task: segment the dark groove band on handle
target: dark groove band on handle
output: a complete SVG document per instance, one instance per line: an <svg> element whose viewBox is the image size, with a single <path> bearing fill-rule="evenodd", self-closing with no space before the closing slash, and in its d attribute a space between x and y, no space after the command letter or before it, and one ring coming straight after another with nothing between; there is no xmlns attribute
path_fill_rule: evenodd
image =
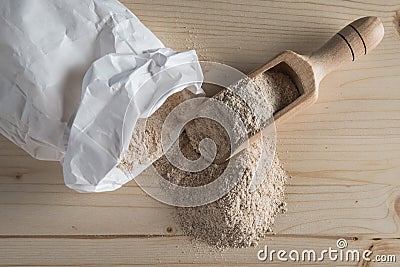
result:
<svg viewBox="0 0 400 267"><path fill-rule="evenodd" d="M356 61L355 60L354 52L351 45L347 40L341 33L337 33L337 35L338 35L345 41L349 48L351 52L352 56L352 61Z"/></svg>
<svg viewBox="0 0 400 267"><path fill-rule="evenodd" d="M364 55L368 54L367 53L367 48L364 40L361 34L360 33L353 25L349 24L350 27L357 33L361 40L363 44L364 48Z"/></svg>

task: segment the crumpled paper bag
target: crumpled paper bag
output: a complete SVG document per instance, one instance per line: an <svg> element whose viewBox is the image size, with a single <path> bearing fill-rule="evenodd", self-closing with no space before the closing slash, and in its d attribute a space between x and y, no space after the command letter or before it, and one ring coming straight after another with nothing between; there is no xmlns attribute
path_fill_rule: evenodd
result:
<svg viewBox="0 0 400 267"><path fill-rule="evenodd" d="M202 74L196 53L192 51L178 53L165 47L157 37L139 21L136 16L116 0L1 0L0 5L0 132L35 158L43 160L62 161L65 184L72 189L82 192L98 192L116 190L140 173L144 167L129 177L116 167L129 144L137 119L149 117L173 93L189 88L193 93L201 93Z"/></svg>

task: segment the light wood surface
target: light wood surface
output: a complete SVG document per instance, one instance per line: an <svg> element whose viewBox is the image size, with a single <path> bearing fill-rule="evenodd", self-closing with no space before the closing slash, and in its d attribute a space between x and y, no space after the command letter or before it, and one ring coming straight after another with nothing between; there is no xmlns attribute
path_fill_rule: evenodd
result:
<svg viewBox="0 0 400 267"><path fill-rule="evenodd" d="M386 32L384 40L370 55L338 72L334 72L321 83L318 101L309 109L278 127L278 151L284 166L293 177L287 189L288 213L279 217L274 229L277 234L259 242L259 247L214 253L202 245L193 246L182 234L173 220L174 209L159 203L147 196L132 182L117 192L101 194L78 194L63 186L61 167L56 163L36 161L4 138L0 138L0 265L109 265L113 264L205 266L249 266L257 264L257 251L266 244L275 249L324 249L330 246L334 247L338 238L343 237L348 240L350 248L359 249L371 248L377 254L395 254L400 262L400 87L400 36L398 30L399 1L270 1L248 0L165 1L125 0L125 4L168 46L177 50L196 49L202 59L226 63L246 72L256 69L287 48L302 54L309 54L321 45L348 22L363 16L378 16L384 24ZM357 265L354 263L342 263L337 265ZM375 265L362 261L360 265Z"/></svg>

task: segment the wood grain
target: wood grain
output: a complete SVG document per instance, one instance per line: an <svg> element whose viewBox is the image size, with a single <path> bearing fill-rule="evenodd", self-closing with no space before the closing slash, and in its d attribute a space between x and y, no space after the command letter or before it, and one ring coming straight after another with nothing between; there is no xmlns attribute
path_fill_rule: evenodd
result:
<svg viewBox="0 0 400 267"><path fill-rule="evenodd" d="M1 238L0 249L6 253L7 258L2 260L2 264L7 265L13 264L17 261L22 265L30 265L34 263L41 266L50 266L58 264L65 266L96 265L100 262L104 265L150 265L185 266L189 265L198 266L214 266L218 264L229 266L252 266L262 264L276 266L277 264L268 260L264 262L260 262L257 257L258 251L268 245L270 249L297 250L301 252L305 249L313 249L317 251L336 247L336 236L303 237L289 236L275 236L262 241L257 248L251 248L222 251L216 251L202 245L193 246L184 237L151 237L147 238L133 237L114 237L82 238L70 236L72 237L40 238L25 237L21 238ZM393 255L397 253L400 240L394 239L379 239L373 240L363 237L355 239L348 239L348 249L356 249L362 251L366 249L373 251L373 255ZM328 259L324 264L334 266L353 266L359 263L332 261ZM312 266L321 265L321 262L297 262L296 265ZM372 262L361 261L360 265L374 266ZM25 257L22 258L19 252L25 250ZM29 251L25 249L29 246ZM386 263L389 267L391 263Z"/></svg>
<svg viewBox="0 0 400 267"><path fill-rule="evenodd" d="M318 249L333 246L339 237L346 237L353 248L362 249L372 247L376 253L400 255L400 207L400 64L400 37L397 31L398 21L396 14L400 9L399 1L310 1L300 2L292 0L267 1L211 0L200 1L182 0L124 0L125 4L168 46L178 50L196 49L202 59L226 63L246 72L256 69L283 50L290 49L302 54L308 54L318 48L344 25L362 16L379 16L384 23L386 34L382 44L362 60L331 74L321 85L318 102L306 111L278 126L278 152L285 167L293 177L287 189L288 213L279 217L275 227L276 235L261 241L259 247L268 244L276 249L309 248ZM159 203L147 196L132 182L117 192L102 194L78 194L66 188L63 184L61 168L58 163L36 161L4 138L0 136L0 265L86 265L111 264L221 266L251 266L257 264L256 252L260 248L211 252L201 244L194 247L181 233L173 219L174 209ZM361 262L361 267L372 264ZM172 226L172 233L166 230Z"/></svg>

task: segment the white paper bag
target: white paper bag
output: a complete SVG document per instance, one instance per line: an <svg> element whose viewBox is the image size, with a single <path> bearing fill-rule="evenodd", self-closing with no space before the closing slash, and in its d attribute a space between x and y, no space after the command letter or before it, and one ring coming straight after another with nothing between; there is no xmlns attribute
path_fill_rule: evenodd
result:
<svg viewBox="0 0 400 267"><path fill-rule="evenodd" d="M195 51L177 53L167 48L125 7L115 0L0 0L0 132L35 158L43 160L61 161L63 165L65 184L71 188L83 192L98 192L115 190L134 177L128 177L116 167L122 155L127 148L137 119L150 116L171 94L189 87L194 93L200 93L203 76Z"/></svg>

